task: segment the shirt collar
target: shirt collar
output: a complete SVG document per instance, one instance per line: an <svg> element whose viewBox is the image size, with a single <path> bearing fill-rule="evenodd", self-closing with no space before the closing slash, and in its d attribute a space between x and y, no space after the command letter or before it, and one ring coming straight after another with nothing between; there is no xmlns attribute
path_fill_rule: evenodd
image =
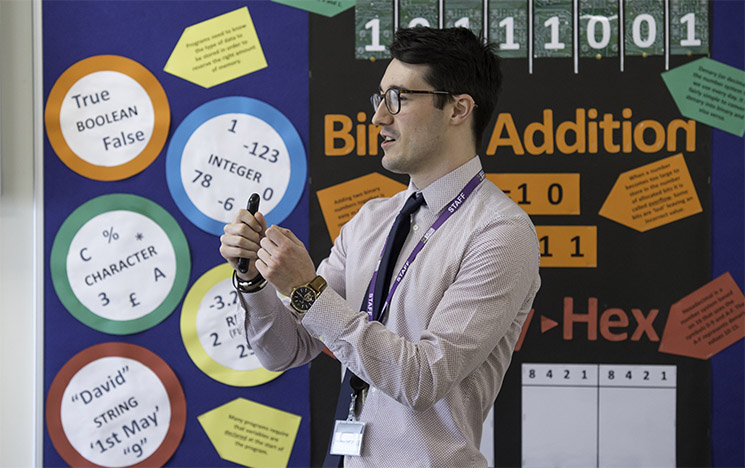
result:
<svg viewBox="0 0 745 468"><path fill-rule="evenodd" d="M474 176L482 169L482 165L478 156L475 157L449 173L436 180L420 192L424 195L426 206L435 213L441 212L459 193ZM414 192L419 191L411 180L407 192L407 197Z"/></svg>

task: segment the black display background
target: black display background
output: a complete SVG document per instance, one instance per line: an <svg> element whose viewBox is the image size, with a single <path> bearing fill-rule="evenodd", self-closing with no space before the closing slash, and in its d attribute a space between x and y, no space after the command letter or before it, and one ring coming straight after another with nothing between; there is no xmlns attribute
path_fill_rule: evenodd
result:
<svg viewBox="0 0 745 468"><path fill-rule="evenodd" d="M598 297L598 314L609 308L621 308L629 314L629 338L635 329L631 308L641 309L646 316L652 308L660 311L653 323L656 334L661 339L670 305L710 281L711 128L700 124L696 126L696 151L687 153L681 136L676 152L661 151L649 154L634 149L632 153L604 154L601 139L598 154L513 155L509 148L500 148L494 156L484 155L493 125L488 126L480 156L487 173L580 173L581 183L581 215L531 216L536 225L597 225L598 268L541 268L542 286L534 303L535 313L521 350L516 352L495 405L495 462L497 466L520 466L521 456L521 379L521 363L667 364L677 366L677 463L681 466L710 466L710 362L657 352L659 341L650 341L646 335L639 341L608 342L599 333L597 341L588 341L586 324L575 324L573 341L562 339L563 298L574 297L574 313L587 313L587 298ZM525 59L504 59L504 86L497 112L511 114L520 135L530 122L541 121L543 109L553 109L555 123L575 119L576 108L598 109L599 121L606 112L621 121L623 108L632 108L631 122L653 119L665 126L673 119L683 119L659 75L664 69L663 57L626 57L625 71L620 72L618 59L580 59L578 74L574 74L572 59L536 59L531 75ZM326 156L324 150L324 114L345 114L355 123L358 111L372 117L368 97L377 87L389 60L359 61L353 57L354 15L352 9L331 19L315 16L310 19L310 175L311 253L317 263L328 254L331 242L315 193L320 190L375 171L407 184L408 178L386 172L380 165L380 156ZM682 152L704 212L642 233L597 215L620 173ZM312 462L321 463L333 417L326 399L332 388L312 398L313 436ZM311 364L311 381L338 381L339 365L325 355ZM541 314L561 325L541 335L539 324ZM670 69L699 57L671 57Z"/></svg>

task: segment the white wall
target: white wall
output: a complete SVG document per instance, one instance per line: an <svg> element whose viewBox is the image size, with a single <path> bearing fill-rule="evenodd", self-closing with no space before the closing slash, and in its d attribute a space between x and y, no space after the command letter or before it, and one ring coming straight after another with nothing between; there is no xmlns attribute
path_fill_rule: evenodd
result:
<svg viewBox="0 0 745 468"><path fill-rule="evenodd" d="M0 159L2 176L0 198L0 467L29 467L41 462L36 459L34 445L36 425L35 394L41 390L41 381L36 387L36 311L34 283L35 274L34 187L34 135L32 4L31 0L0 0Z"/></svg>

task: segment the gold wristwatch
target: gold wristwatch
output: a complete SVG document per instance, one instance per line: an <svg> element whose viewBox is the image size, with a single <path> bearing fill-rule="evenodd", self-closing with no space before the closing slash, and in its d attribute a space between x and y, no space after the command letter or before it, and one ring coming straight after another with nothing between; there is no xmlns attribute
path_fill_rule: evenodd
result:
<svg viewBox="0 0 745 468"><path fill-rule="evenodd" d="M302 314L308 311L315 301L327 286L327 284L323 277L317 275L313 280L303 285L294 288L290 295L291 306L298 312Z"/></svg>

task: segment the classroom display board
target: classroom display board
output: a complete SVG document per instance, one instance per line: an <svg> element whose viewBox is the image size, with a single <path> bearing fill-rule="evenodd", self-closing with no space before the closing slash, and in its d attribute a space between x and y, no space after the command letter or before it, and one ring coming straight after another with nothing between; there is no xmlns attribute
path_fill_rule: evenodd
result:
<svg viewBox="0 0 745 468"><path fill-rule="evenodd" d="M307 162L308 120L307 12L271 2L135 2L43 2L44 118L45 122L44 181L45 294L44 298L45 466L308 466L310 413L308 366L281 373L264 370L245 340L242 311L231 283L232 270L218 253L221 231L252 193L259 193L268 222L289 226L303 241L308 242Z"/></svg>
<svg viewBox="0 0 745 468"><path fill-rule="evenodd" d="M324 353L310 365L280 373L263 369L247 343L230 267L217 252L223 227L254 192L268 221L291 229L308 247L316 264L325 258L342 225L371 198L391 196L406 187L407 178L385 171L369 99L390 61L389 46L398 27L466 27L497 44L504 72L503 94L478 150L487 176L532 217L539 238L542 282L488 423L493 426L489 458L497 466L711 466L712 443L712 362L745 336L742 258L731 272L712 269L712 215L717 207L742 207L742 195L724 201L712 183L714 159L745 132L745 71L713 59L715 25L710 1L700 0L256 0L248 1L42 2L44 127L44 466L314 466L324 460L339 383L339 363ZM733 252L742 254L742 238L736 239Z"/></svg>
<svg viewBox="0 0 745 468"><path fill-rule="evenodd" d="M707 1L497 1L359 0L353 9L330 18L310 17L310 98L311 250L317 261L325 256L343 224L370 198L389 196L404 188L409 180L381 169L378 129L370 123L373 114L368 97L376 91L391 57L387 49L398 26L467 27L498 44L505 78L497 113L487 128L479 151L487 176L529 214L536 225L541 252L542 283L494 408L494 465L505 466L705 466L711 463L711 368L707 357L742 338L745 308L741 291L728 274L711 283L711 193L712 125L742 138L745 73L710 60L711 12ZM706 112L720 123L703 120Z"/></svg>

